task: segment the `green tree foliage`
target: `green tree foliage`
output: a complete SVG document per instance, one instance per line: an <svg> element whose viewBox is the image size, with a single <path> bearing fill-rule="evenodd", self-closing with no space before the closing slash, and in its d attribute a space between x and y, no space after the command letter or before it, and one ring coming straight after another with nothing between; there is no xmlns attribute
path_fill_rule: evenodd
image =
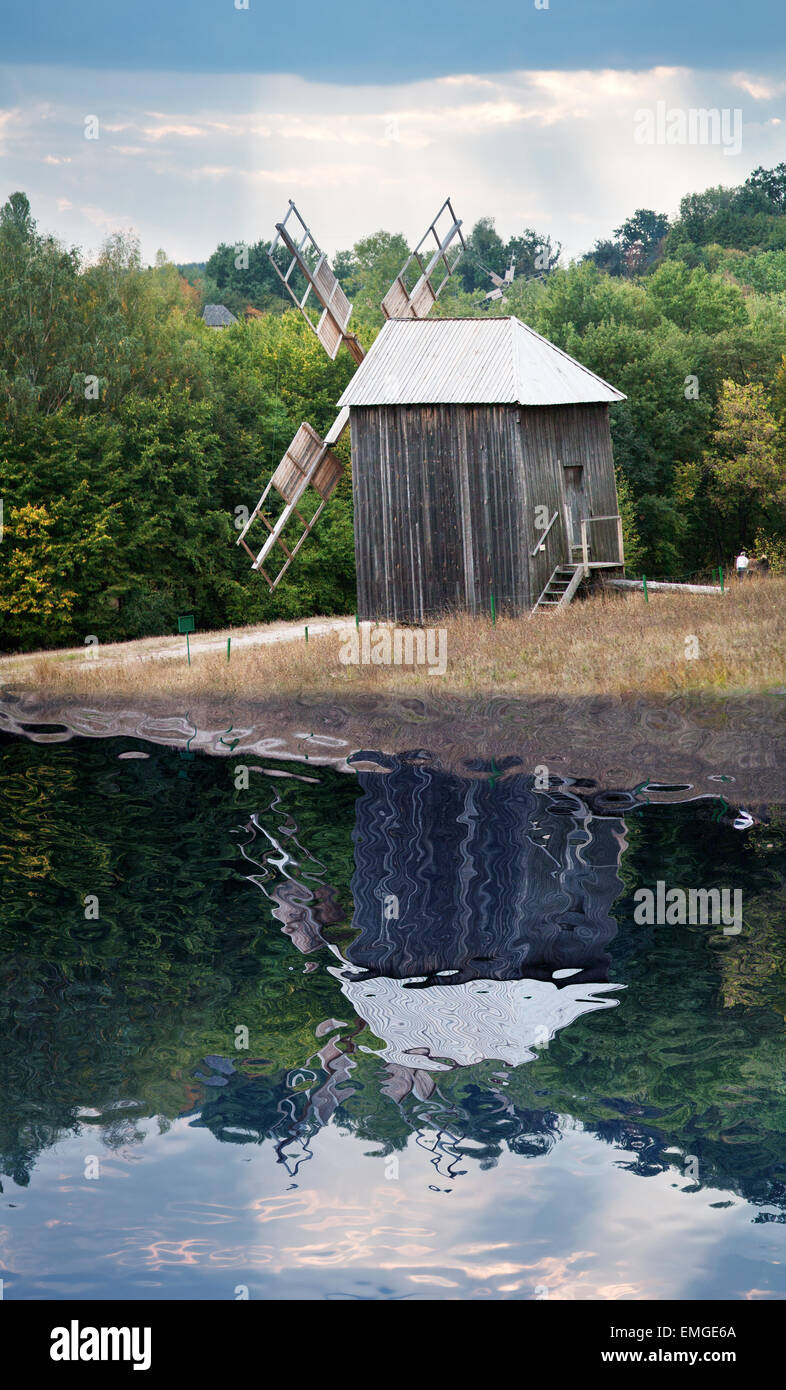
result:
<svg viewBox="0 0 786 1390"><path fill-rule="evenodd" d="M5 645L32 648L55 640L80 642L90 633L104 640L171 630L178 612L195 607L220 622L227 567L211 563L231 543L229 517L217 509L214 494L219 455L218 442L210 427L210 404L194 401L187 392L172 390L151 399L131 393L114 416L99 414L79 418L71 408L48 417L30 417L15 431L2 462L8 535L4 539L2 631ZM50 623L50 613L58 614L55 629ZM42 596L38 608L32 600L36 592Z"/></svg>
<svg viewBox="0 0 786 1390"><path fill-rule="evenodd" d="M768 170L760 166L752 173L737 193L737 204L743 210L750 210L773 215L781 215L786 213L786 163L781 163L773 169Z"/></svg>
<svg viewBox="0 0 786 1390"><path fill-rule="evenodd" d="M688 195L681 201L679 217L671 227L666 240L666 255L684 258L693 265L701 262L703 249L713 244L745 251L786 248L786 165L781 164L772 170L758 169L738 188L716 187Z"/></svg>
<svg viewBox="0 0 786 1390"><path fill-rule="evenodd" d="M749 286L763 294L780 293L786 292L786 249L752 253L744 253L736 251L724 252L720 263L724 271L742 284Z"/></svg>
<svg viewBox="0 0 786 1390"><path fill-rule="evenodd" d="M170 632L179 611L194 610L201 627L352 610L355 602L351 483L347 437L338 445L346 473L313 535L272 596L234 542L247 510L253 507L302 420L325 433L354 366L345 350L331 363L305 321L283 296L263 241L248 249L223 243L204 266L185 267L193 284L160 252L153 267L143 267L135 238L115 234L92 262L38 229L25 194L14 192L0 211L0 493L4 504L5 538L0 547L0 641L5 649ZM661 215L641 209L614 231L617 267L594 252L580 263L558 268L559 247L528 228L504 243L490 218L482 218L467 236L468 252L432 312L440 315L515 314L626 394L610 412L631 567L662 578L700 572L762 534L775 555L786 538L781 472L786 431L786 210L786 167L755 171L740 189L715 188L687 196L669 231ZM380 230L334 258L335 269L355 308L351 326L368 349L383 322L379 303L410 252L404 236ZM240 323L212 331L199 318L205 292L238 313ZM516 277L502 301L486 302L490 270L503 275L515 253Z"/></svg>
<svg viewBox="0 0 786 1390"><path fill-rule="evenodd" d="M616 480L619 512L621 517L626 568L635 574L640 570L644 554L640 537L635 505L631 487L626 477L618 468Z"/></svg>
<svg viewBox="0 0 786 1390"><path fill-rule="evenodd" d="M354 315L362 341L371 340L384 321L381 302L396 277L401 271L411 253L403 235L380 231L358 241L351 251L342 253L336 258L335 271L354 307Z"/></svg>
<svg viewBox="0 0 786 1390"><path fill-rule="evenodd" d="M94 518L88 533L83 525L76 528L71 525L74 507L87 502L87 488L82 486L71 499L55 499L52 503L22 504L11 507L5 526L10 555L0 574L0 598L4 622L24 646L39 647L56 644L71 634L77 604L84 587L86 570L94 570L108 555L111 545L106 516Z"/></svg>
<svg viewBox="0 0 786 1390"><path fill-rule="evenodd" d="M600 269L613 276L632 276L641 274L650 268L662 252L663 243L668 231L668 218L651 210L640 209L613 232L613 238L596 242L595 249L586 257Z"/></svg>
<svg viewBox="0 0 786 1390"><path fill-rule="evenodd" d="M709 274L702 266L691 269L682 261L667 261L655 272L647 286L648 297L663 316L686 331L695 330L712 337L726 329L743 325L747 317L743 294L737 286Z"/></svg>
<svg viewBox="0 0 786 1390"><path fill-rule="evenodd" d="M533 278L543 278L557 266L561 249L559 244L554 244L549 236L541 236L530 228L504 242L497 232L492 218L486 217L476 223L466 240L466 250L459 264L457 279L465 292L479 299L495 287L489 272L503 277L513 261L517 282Z"/></svg>
<svg viewBox="0 0 786 1390"><path fill-rule="evenodd" d="M739 384L729 380L723 383L711 445L703 454L699 476L699 486L707 500L711 526L721 547L725 544L727 550L739 543L751 544L755 532L763 527L770 531L786 510L786 453L779 438L779 429L763 386L757 383Z"/></svg>
<svg viewBox="0 0 786 1390"><path fill-rule="evenodd" d="M493 219L486 217L478 221L467 238L467 248L460 264L459 275L464 288L468 292L489 290L493 287L488 272L492 271L503 277L507 266L505 243L496 231Z"/></svg>
<svg viewBox="0 0 786 1390"><path fill-rule="evenodd" d="M203 275L194 278L201 294L201 308L206 303L222 303L239 318L249 305L259 310L281 312L290 302L269 258L270 242L260 241L253 245L221 243L206 262ZM282 269L286 270L290 258L279 248L275 254Z"/></svg>
<svg viewBox="0 0 786 1390"><path fill-rule="evenodd" d="M466 237L466 248L458 261L455 275L446 284L434 311L435 315L474 314L484 303L486 294L495 287L490 272L502 277L514 261L516 291L527 281L534 278L542 279L557 266L561 247L528 227L505 243L496 231L492 218L481 218ZM381 231L359 241L351 251L339 252L333 268L354 306L354 319L362 341L368 342L385 321L379 304L410 256L410 249L403 235ZM415 262L407 275L408 288L412 288L421 271ZM432 241L420 254L426 263L437 247ZM503 305L494 307L491 312L511 312ZM445 272L439 266L435 274L438 282Z"/></svg>
<svg viewBox="0 0 786 1390"><path fill-rule="evenodd" d="M23 193L14 193L0 212L0 398L9 412L39 409L48 414L63 405L74 387L75 376L83 364L84 327L79 300L79 252L65 249L52 237L40 234L31 214L28 200Z"/></svg>
<svg viewBox="0 0 786 1390"><path fill-rule="evenodd" d="M515 259L515 274L519 282L532 278L544 278L556 268L562 251L561 243L552 241L551 237L547 235L542 236L532 229L527 228L519 235L513 236L508 242L506 248L506 256Z"/></svg>
<svg viewBox="0 0 786 1390"><path fill-rule="evenodd" d="M782 358L775 377L775 383L773 395L773 407L781 422L786 422L786 353Z"/></svg>
<svg viewBox="0 0 786 1390"><path fill-rule="evenodd" d="M295 310L215 332L199 321L199 298L162 254L153 268L142 267L134 240L114 236L89 266L37 232L25 197L18 194L0 216L0 277L11 287L0 308L6 327L0 354L0 478L6 534L0 554L0 641L5 649L83 642L88 633L107 640L173 631L179 611L193 610L203 627L354 607L354 553L349 472L302 559L272 597L262 581L249 573L247 556L234 545L242 507L252 507L303 419L326 432L353 366L346 354L330 364L316 338Z"/></svg>

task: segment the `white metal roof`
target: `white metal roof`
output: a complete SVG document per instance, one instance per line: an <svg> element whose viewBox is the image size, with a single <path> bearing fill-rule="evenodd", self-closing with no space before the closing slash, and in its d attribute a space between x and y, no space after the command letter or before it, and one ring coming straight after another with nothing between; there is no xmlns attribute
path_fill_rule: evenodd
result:
<svg viewBox="0 0 786 1390"><path fill-rule="evenodd" d="M622 401L624 395L514 317L408 319L392 319L386 323L341 397L338 407L407 404L514 404L540 406Z"/></svg>

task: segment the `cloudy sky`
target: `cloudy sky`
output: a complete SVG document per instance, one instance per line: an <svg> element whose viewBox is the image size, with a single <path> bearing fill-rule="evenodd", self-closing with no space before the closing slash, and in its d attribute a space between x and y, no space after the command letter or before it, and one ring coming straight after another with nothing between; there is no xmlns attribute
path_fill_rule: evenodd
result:
<svg viewBox="0 0 786 1390"><path fill-rule="evenodd" d="M579 255L639 206L674 213L683 194L717 183L738 184L756 167L786 160L786 5L752 0L743 11L728 0L514 0L381 4L376 0L300 0L296 7L250 0L134 0L35 0L6 14L0 58L0 195L24 188L42 226L93 250L112 229L136 228L147 260L161 247L175 260L204 260L218 242L268 238L291 197L300 205L321 243L332 253L381 226L415 240L447 194L466 223L491 215L504 237L529 225L562 241L568 254ZM644 111L661 112L661 133L674 114L695 108L726 111L727 133L717 144L638 142Z"/></svg>

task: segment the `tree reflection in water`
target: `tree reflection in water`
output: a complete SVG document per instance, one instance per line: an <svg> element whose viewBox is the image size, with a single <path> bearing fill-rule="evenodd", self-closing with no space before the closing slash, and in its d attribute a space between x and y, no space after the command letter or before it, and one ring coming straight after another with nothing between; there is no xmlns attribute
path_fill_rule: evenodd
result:
<svg viewBox="0 0 786 1390"><path fill-rule="evenodd" d="M254 776L247 791L235 789L231 762L198 757L185 766L175 751L148 745L149 759L120 761L118 754L140 746L127 739L35 745L9 738L3 742L1 916L3 1061L0 1166L19 1183L29 1182L38 1154L64 1134L97 1128L110 1146L134 1143L143 1119L155 1114L163 1130L180 1115L229 1144L270 1143L293 1174L312 1153L314 1136L328 1123L369 1141L375 1155L392 1156L414 1141L444 1182L456 1180L470 1163L491 1167L503 1152L534 1158L552 1149L565 1125L580 1125L625 1150L625 1165L643 1175L668 1168L671 1149L700 1156L701 1183L726 1187L770 1208L758 1219L775 1219L786 1195L780 1141L786 1115L783 1080L784 963L781 926L786 843L782 813L741 817L718 802L648 805L646 788L610 795L577 778L539 788L515 761L450 773L418 753L391 759L359 754L355 779L329 769L303 768L309 778ZM746 930L738 939L710 927L645 928L632 923L632 891L659 878L675 884L744 888ZM99 896L100 918L89 922L81 906L86 892ZM249 1051L234 1048L238 1025L249 1029Z"/></svg>

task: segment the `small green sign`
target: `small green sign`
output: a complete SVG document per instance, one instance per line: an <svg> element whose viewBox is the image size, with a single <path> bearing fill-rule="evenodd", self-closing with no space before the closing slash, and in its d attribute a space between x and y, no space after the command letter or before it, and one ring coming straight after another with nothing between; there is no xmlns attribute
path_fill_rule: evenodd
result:
<svg viewBox="0 0 786 1390"><path fill-rule="evenodd" d="M193 614L178 616L178 634L187 634L195 631L195 618Z"/></svg>

